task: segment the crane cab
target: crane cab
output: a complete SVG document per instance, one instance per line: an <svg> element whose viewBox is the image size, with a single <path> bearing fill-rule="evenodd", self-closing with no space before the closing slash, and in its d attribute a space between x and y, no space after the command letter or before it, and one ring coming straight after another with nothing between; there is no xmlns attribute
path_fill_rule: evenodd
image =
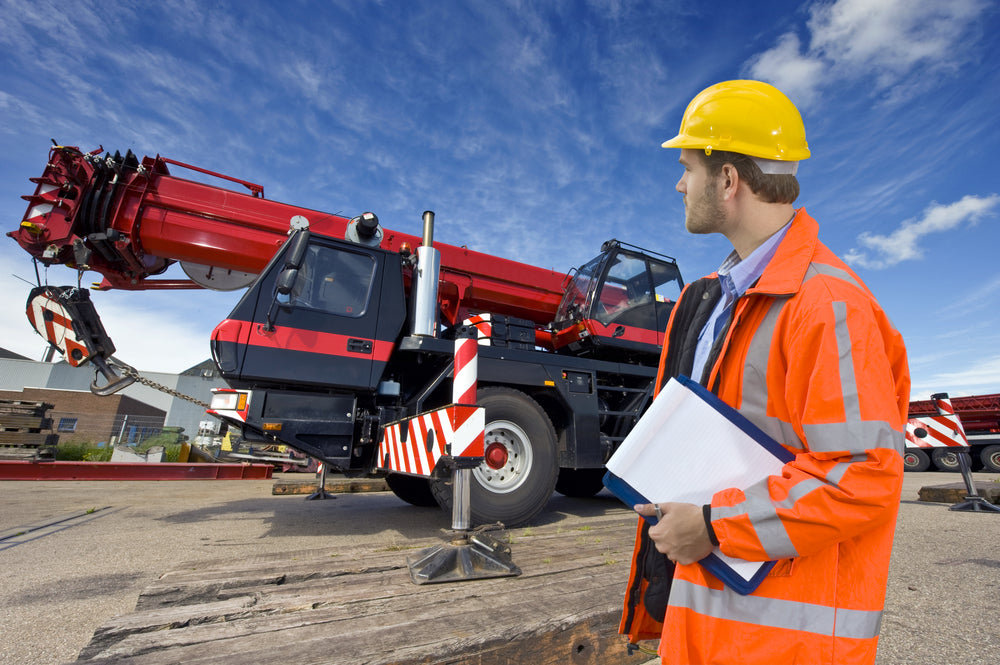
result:
<svg viewBox="0 0 1000 665"><path fill-rule="evenodd" d="M683 281L675 259L615 240L603 243L601 254L567 275L564 296L549 330L552 348L557 351L577 355L600 355L604 357L636 358L658 354L664 341L664 331L671 311L683 287Z"/></svg>
<svg viewBox="0 0 1000 665"><path fill-rule="evenodd" d="M212 413L241 429L248 441L264 441L271 435L311 456L347 471L364 463L355 452L359 424L357 418L362 399L375 393L396 344L406 316L403 274L399 254L303 230L295 230L226 319L213 330L211 347L216 366L232 388L246 395L240 408L239 396L232 390L222 391Z"/></svg>

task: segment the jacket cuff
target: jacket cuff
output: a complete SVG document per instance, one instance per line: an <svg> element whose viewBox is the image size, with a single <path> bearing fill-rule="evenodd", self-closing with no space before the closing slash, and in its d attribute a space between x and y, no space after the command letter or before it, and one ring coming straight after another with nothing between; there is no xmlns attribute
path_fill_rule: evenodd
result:
<svg viewBox="0 0 1000 665"><path fill-rule="evenodd" d="M711 514L711 504L705 504L703 507L703 515L709 537L712 545L718 547L719 545L719 541L712 525Z"/></svg>

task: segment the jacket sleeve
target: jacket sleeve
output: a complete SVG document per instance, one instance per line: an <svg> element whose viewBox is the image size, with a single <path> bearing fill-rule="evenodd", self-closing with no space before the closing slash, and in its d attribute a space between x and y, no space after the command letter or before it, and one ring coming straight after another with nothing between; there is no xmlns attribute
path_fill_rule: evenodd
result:
<svg viewBox="0 0 1000 665"><path fill-rule="evenodd" d="M711 520L724 554L747 560L772 560L813 554L856 535L895 515L901 493L903 436L909 397L909 378L903 341L871 296L856 287L810 283L812 295L782 311L774 330L766 363L767 416L782 421L784 431L794 432L799 441L781 441L796 452L796 458L785 466L781 476L772 476L750 487L724 490L712 497Z"/></svg>

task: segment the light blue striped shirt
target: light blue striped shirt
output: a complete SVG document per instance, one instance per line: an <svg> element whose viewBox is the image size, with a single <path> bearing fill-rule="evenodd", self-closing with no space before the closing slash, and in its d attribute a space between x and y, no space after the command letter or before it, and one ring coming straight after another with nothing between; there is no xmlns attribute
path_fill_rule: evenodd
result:
<svg viewBox="0 0 1000 665"><path fill-rule="evenodd" d="M758 247L742 261L735 250L729 254L717 271L722 289L722 296L699 335L692 372L694 380L700 379L717 334L716 325L724 314L728 318L731 306L752 284L758 280L776 252L777 248L790 226L790 221Z"/></svg>

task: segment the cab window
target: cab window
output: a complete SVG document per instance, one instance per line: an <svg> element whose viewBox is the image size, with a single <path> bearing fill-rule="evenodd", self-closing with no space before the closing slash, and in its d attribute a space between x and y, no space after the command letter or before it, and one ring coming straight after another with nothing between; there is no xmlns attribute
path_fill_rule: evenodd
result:
<svg viewBox="0 0 1000 665"><path fill-rule="evenodd" d="M374 276L375 264L373 257L340 249L313 244L309 247L290 295L289 302L293 306L309 308L347 317L360 317L365 313L369 300Z"/></svg>

